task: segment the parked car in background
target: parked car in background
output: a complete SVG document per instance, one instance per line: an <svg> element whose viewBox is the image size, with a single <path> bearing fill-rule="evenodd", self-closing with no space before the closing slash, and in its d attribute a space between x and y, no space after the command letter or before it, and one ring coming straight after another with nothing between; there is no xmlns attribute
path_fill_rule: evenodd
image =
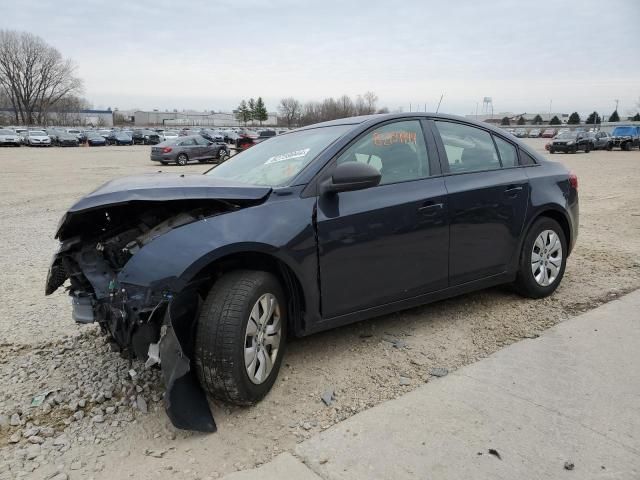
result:
<svg viewBox="0 0 640 480"><path fill-rule="evenodd" d="M107 145L107 141L103 136L96 132L88 132L87 134L87 138L86 143L90 146L105 146Z"/></svg>
<svg viewBox="0 0 640 480"><path fill-rule="evenodd" d="M262 140L276 136L277 134L275 130L267 129L265 130L261 130L258 134L258 138Z"/></svg>
<svg viewBox="0 0 640 480"><path fill-rule="evenodd" d="M556 134L556 129L554 128L546 128L542 133L541 137L544 138L553 138Z"/></svg>
<svg viewBox="0 0 640 480"><path fill-rule="evenodd" d="M134 144L132 136L124 132L114 131L106 138L108 145L132 145Z"/></svg>
<svg viewBox="0 0 640 480"><path fill-rule="evenodd" d="M589 132L585 135L588 137L591 142L591 149L594 150L602 149L611 150L613 145L612 137L607 132L599 131L595 131L593 132Z"/></svg>
<svg viewBox="0 0 640 480"><path fill-rule="evenodd" d="M24 137L24 143L29 146L46 146L48 147L52 145L51 139L44 130L33 130L31 131L27 131Z"/></svg>
<svg viewBox="0 0 640 480"><path fill-rule="evenodd" d="M80 142L77 135L71 133L65 132L60 132L57 136L55 143L58 146L73 146L78 147Z"/></svg>
<svg viewBox="0 0 640 480"><path fill-rule="evenodd" d="M105 139L109 137L113 132L112 130L102 129L103 130L99 130L97 133L105 138Z"/></svg>
<svg viewBox="0 0 640 480"><path fill-rule="evenodd" d="M141 129L139 130L134 130L132 136L134 144L153 145L160 143L160 135L156 132L151 130Z"/></svg>
<svg viewBox="0 0 640 480"><path fill-rule="evenodd" d="M162 141L172 140L178 138L178 136L179 136L177 131L171 131L167 130L162 133L161 136Z"/></svg>
<svg viewBox="0 0 640 480"><path fill-rule="evenodd" d="M0 146L14 146L21 147L21 139L19 135L15 131L7 129L0 129Z"/></svg>
<svg viewBox="0 0 640 480"><path fill-rule="evenodd" d="M612 146L624 150L630 150L633 148L640 146L640 127L636 126L616 126L612 132Z"/></svg>
<svg viewBox="0 0 640 480"><path fill-rule="evenodd" d="M549 152L552 154L557 152L570 153L575 153L581 150L588 154L591 149L591 142L584 132L574 132L569 131L558 134L550 144Z"/></svg>
<svg viewBox="0 0 640 480"><path fill-rule="evenodd" d="M527 130L523 128L517 128L515 131L515 136L519 138L523 138L527 136Z"/></svg>
<svg viewBox="0 0 640 480"><path fill-rule="evenodd" d="M531 129L528 133L528 137L531 138L537 138L540 136L541 132L541 130L536 128L537 129Z"/></svg>
<svg viewBox="0 0 640 480"><path fill-rule="evenodd" d="M229 150L227 146L224 142L212 142L199 135L182 136L175 139L166 141L152 147L151 152L151 160L166 164L173 163L183 166L192 161L198 161L202 163L210 161L224 162L229 156Z"/></svg>
<svg viewBox="0 0 640 480"><path fill-rule="evenodd" d="M510 284L521 296L537 299L549 296L560 285L579 230L578 179L562 164L549 161L525 144L491 126L448 115L410 113L346 118L309 126L263 142L201 175L157 173L112 180L75 203L60 221L55 237L61 242L51 263L45 291L48 296L64 285L72 300L74 318L84 323L97 322L123 350L145 362L155 350L166 383L167 413L176 427L204 431L216 430L205 394L240 406L259 402L276 382L288 339L336 327L501 284Z"/></svg>
<svg viewBox="0 0 640 480"><path fill-rule="evenodd" d="M199 131L199 135L212 142L224 142L224 134L219 131L210 129L203 129Z"/></svg>
<svg viewBox="0 0 640 480"><path fill-rule="evenodd" d="M223 132L224 134L224 140L226 143L235 144L240 137L240 135L234 130L228 129Z"/></svg>

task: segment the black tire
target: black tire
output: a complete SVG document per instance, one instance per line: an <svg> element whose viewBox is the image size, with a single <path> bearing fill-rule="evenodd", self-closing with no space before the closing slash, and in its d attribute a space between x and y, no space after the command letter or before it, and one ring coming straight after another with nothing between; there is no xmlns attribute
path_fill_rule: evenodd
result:
<svg viewBox="0 0 640 480"><path fill-rule="evenodd" d="M220 163L221 163L227 160L229 157L227 150L225 148L221 148L218 153L218 158Z"/></svg>
<svg viewBox="0 0 640 480"><path fill-rule="evenodd" d="M568 250L564 231L556 221L547 217L540 217L532 225L526 235L520 255L519 268L516 279L513 285L516 291L522 295L531 298L542 298L551 295L560 284L564 274ZM542 286L535 280L531 265L531 253L537 238L544 230L552 230L558 237L561 243L562 255L561 265L558 274L553 282L547 286Z"/></svg>
<svg viewBox="0 0 640 480"><path fill-rule="evenodd" d="M613 147L611 143L608 143L606 147L607 152L608 151L610 151L614 148Z"/></svg>
<svg viewBox="0 0 640 480"><path fill-rule="evenodd" d="M183 166L187 165L189 159L186 153L181 153L177 156L176 161L177 165Z"/></svg>
<svg viewBox="0 0 640 480"><path fill-rule="evenodd" d="M585 148L584 152L587 153L589 153L591 151L591 147L588 143L585 147Z"/></svg>
<svg viewBox="0 0 640 480"><path fill-rule="evenodd" d="M556 153L555 152L555 150L553 149L549 149L549 153L552 154Z"/></svg>
<svg viewBox="0 0 640 480"><path fill-rule="evenodd" d="M197 374L204 389L215 398L238 405L251 405L262 399L272 387L277 377L284 353L286 341L287 314L285 297L279 282L272 274L262 271L238 270L226 274L213 285L203 305L198 319L195 343L195 362ZM256 302L267 292L275 296L279 305L281 327L279 348L271 371L265 380L258 384L251 381L245 367L244 351L246 338L245 334L251 311Z"/></svg>
<svg viewBox="0 0 640 480"><path fill-rule="evenodd" d="M623 147L623 150L628 151L630 151L632 146L631 142L626 142Z"/></svg>

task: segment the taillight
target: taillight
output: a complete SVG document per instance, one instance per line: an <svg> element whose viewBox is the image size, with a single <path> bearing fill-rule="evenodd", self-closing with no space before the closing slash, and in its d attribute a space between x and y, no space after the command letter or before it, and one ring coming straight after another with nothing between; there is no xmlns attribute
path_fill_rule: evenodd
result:
<svg viewBox="0 0 640 480"><path fill-rule="evenodd" d="M577 192L578 188L578 178L576 174L572 172L570 172L569 175L569 182L572 188L574 188Z"/></svg>
<svg viewBox="0 0 640 480"><path fill-rule="evenodd" d="M163 147L162 152L163 153L170 153L172 150L172 148L170 147Z"/></svg>

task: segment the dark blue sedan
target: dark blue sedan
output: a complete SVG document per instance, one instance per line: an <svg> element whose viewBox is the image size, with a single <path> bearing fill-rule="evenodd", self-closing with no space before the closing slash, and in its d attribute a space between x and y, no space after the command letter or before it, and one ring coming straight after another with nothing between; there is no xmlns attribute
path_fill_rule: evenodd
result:
<svg viewBox="0 0 640 480"><path fill-rule="evenodd" d="M62 219L56 236L62 243L50 269L45 292L50 295L69 278L74 320L84 323L98 322L120 347L150 364L160 363L165 377L167 412L176 427L208 431L216 428L203 392L239 405L254 404L268 392L277 377L288 336L300 336L500 284L510 284L525 297L540 298L552 294L560 283L578 232L578 179L562 165L544 159L514 137L496 128L453 116L412 113L348 118L311 126L268 139L201 175L159 173L113 180L74 204Z"/></svg>

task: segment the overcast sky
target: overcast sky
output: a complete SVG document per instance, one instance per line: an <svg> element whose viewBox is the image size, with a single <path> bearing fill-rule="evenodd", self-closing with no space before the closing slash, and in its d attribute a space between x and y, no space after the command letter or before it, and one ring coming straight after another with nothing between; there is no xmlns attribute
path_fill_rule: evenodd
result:
<svg viewBox="0 0 640 480"><path fill-rule="evenodd" d="M473 114L485 95L493 98L494 112L548 112L551 99L553 112L592 111L611 112L619 98L621 114L636 109L640 96L640 0L429 1L425 0L382 1L230 0L75 1L23 0L1 10L0 28L30 31L36 34L74 60L85 85L85 97L97 107L231 110L243 98L263 96L270 111L275 109L280 98L291 95L303 101L375 91L382 105L407 111L410 103L433 112L443 92L442 112L461 114Z"/></svg>

